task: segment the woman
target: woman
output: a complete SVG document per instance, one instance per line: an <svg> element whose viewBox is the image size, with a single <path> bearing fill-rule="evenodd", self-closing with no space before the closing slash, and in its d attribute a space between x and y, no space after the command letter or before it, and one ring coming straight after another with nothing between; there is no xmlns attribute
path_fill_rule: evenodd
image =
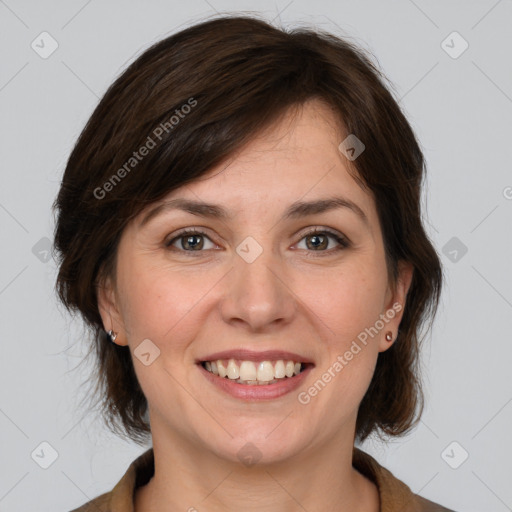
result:
<svg viewBox="0 0 512 512"><path fill-rule="evenodd" d="M76 510L155 512L175 510L202 511L444 511L449 510L420 497L355 445L373 433L399 437L418 423L423 403L417 367L420 325L434 316L443 280L440 263L421 223L420 200L424 161L413 131L369 59L356 47L329 34L304 29L288 33L251 17L225 17L197 24L158 43L141 55L111 86L92 115L70 156L57 200L56 247L61 256L57 288L66 307L79 311L93 331L105 417L112 429L141 444L151 436L153 446L134 462L113 491L98 497Z"/></svg>

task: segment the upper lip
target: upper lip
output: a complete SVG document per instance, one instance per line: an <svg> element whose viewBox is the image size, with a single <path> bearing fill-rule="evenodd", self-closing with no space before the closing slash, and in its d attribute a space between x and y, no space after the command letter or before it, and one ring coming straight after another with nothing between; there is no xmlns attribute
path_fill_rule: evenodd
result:
<svg viewBox="0 0 512 512"><path fill-rule="evenodd" d="M304 356L292 352L277 350L258 351L253 351L245 349L240 349L236 350L227 350L215 353L199 358L196 362L198 363L206 361L212 361L228 359L246 360L250 361L291 360L295 362L308 363L313 363L312 360Z"/></svg>

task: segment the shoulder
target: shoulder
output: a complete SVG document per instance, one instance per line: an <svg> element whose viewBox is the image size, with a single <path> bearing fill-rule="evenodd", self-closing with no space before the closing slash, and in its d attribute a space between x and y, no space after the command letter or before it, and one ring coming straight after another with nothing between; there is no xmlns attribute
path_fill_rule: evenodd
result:
<svg viewBox="0 0 512 512"><path fill-rule="evenodd" d="M132 462L122 477L111 491L100 495L70 512L132 512L134 505L134 492L137 487L145 485L154 474L154 458L153 449L149 448Z"/></svg>
<svg viewBox="0 0 512 512"><path fill-rule="evenodd" d="M393 512L397 510L401 510L409 512L456 512L439 504L428 500L412 492L410 488L403 482L397 478L388 470L382 466L372 457L358 448L354 447L353 458L353 467L376 484L378 488L381 507L381 512Z"/></svg>
<svg viewBox="0 0 512 512"><path fill-rule="evenodd" d="M111 512L111 505L112 491L103 494L84 504L78 508L74 509L69 512Z"/></svg>

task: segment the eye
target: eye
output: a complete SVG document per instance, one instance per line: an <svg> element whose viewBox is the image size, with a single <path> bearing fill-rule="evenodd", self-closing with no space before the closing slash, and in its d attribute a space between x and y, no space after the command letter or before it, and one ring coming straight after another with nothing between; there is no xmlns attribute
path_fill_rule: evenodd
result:
<svg viewBox="0 0 512 512"><path fill-rule="evenodd" d="M312 252L332 253L349 247L350 243L347 238L337 233L324 228L316 228L303 235L301 242L306 239L306 245L305 250ZM194 229L186 229L180 232L171 239L165 243L165 246L174 250L186 252L201 252L208 249L214 249L216 246L210 239L205 232L196 228ZM338 245L329 249L329 241L333 241ZM211 246L205 245L205 239L211 244Z"/></svg>
<svg viewBox="0 0 512 512"><path fill-rule="evenodd" d="M173 238L165 243L166 247L172 247L178 250L182 250L188 252L200 252L204 249L210 249L214 247L205 247L205 238L214 246L215 246L204 232L196 229L192 230L187 230L183 231ZM175 247L175 242L179 242L179 246Z"/></svg>
<svg viewBox="0 0 512 512"><path fill-rule="evenodd" d="M315 228L315 229L305 234L301 240L306 240L306 250L310 250L314 252L328 252L330 253L347 248L350 246L348 239L338 233L325 229L321 229ZM329 246L329 239L335 241L338 245L330 250L326 251Z"/></svg>

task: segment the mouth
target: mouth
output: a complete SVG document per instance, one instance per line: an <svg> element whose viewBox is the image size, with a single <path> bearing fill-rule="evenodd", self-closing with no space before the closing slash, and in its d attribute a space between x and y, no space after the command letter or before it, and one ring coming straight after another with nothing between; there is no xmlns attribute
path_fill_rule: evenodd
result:
<svg viewBox="0 0 512 512"><path fill-rule="evenodd" d="M264 360L260 361L244 360L229 358L231 359L222 359L203 361L199 363L205 370L216 376L244 385L255 386L275 384L283 380L293 378L314 365L311 363L303 362L299 362L292 359Z"/></svg>
<svg viewBox="0 0 512 512"><path fill-rule="evenodd" d="M253 400L276 398L290 392L298 387L306 377L309 372L315 365L312 360L302 355L289 352L272 350L260 352L255 352L247 350L236 350L214 353L198 359L196 363L210 382L229 394L238 398Z"/></svg>

